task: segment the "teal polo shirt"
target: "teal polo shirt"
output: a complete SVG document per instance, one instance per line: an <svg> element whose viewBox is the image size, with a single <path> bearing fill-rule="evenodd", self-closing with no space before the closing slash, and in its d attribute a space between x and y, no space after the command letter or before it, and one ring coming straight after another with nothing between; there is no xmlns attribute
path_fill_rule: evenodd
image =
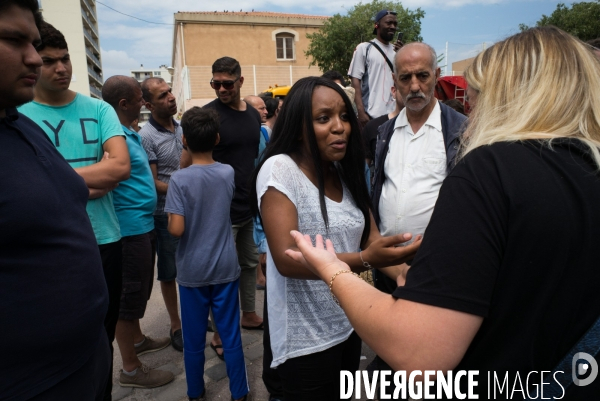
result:
<svg viewBox="0 0 600 401"><path fill-rule="evenodd" d="M157 195L154 182L147 155L142 145L142 140L138 133L122 125L121 126L126 136L126 141L130 155L131 169L130 178L121 182L117 188L113 191L113 201L115 209L119 222L122 236L129 236L143 234L148 232L154 229L154 224L153 213L155 209L157 201Z"/></svg>

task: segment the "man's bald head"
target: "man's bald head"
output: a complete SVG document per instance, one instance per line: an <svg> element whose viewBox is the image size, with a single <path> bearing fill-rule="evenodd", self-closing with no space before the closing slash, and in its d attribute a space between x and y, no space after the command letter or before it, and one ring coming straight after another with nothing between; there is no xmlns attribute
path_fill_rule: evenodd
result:
<svg viewBox="0 0 600 401"><path fill-rule="evenodd" d="M425 43L421 42L413 42L405 45L397 51L395 58L394 69L395 74L398 68L398 60L402 57L408 53L427 53L431 60L431 68L434 72L438 68L437 55L434 49L429 45Z"/></svg>
<svg viewBox="0 0 600 401"><path fill-rule="evenodd" d="M254 108L259 112L261 119L261 123L265 123L267 121L267 117L268 113L265 103L263 99L257 96L251 95L244 97L244 101L248 104Z"/></svg>
<svg viewBox="0 0 600 401"><path fill-rule="evenodd" d="M256 108L260 105L265 103L264 102L260 97L252 95L250 95L245 97L244 96L244 101L252 106L252 107Z"/></svg>
<svg viewBox="0 0 600 401"><path fill-rule="evenodd" d="M110 104L113 108L118 109L119 102L122 98L132 103L138 92L138 90L141 91L140 84L134 78L120 75L116 75L109 78L104 82L102 90L102 96L103 100Z"/></svg>
<svg viewBox="0 0 600 401"><path fill-rule="evenodd" d="M113 76L106 80L103 86L102 91L103 100L110 104L116 111L120 121L124 125L129 127L135 119L139 118L140 111L143 104L142 91L139 82L131 77L117 75L119 76Z"/></svg>

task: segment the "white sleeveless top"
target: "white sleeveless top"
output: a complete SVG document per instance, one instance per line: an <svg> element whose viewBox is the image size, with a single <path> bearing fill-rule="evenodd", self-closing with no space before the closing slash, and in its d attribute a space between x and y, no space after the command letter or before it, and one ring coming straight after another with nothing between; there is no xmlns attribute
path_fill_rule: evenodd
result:
<svg viewBox="0 0 600 401"><path fill-rule="evenodd" d="M273 359L271 367L275 367L285 362L287 359L319 352L332 347L346 340L353 330L343 310L333 301L327 284L320 280L308 280L288 278L281 275L274 264L270 250L267 246L267 279L269 327ZM292 159L286 154L270 157L263 165L258 175L256 185L259 208L262 197L270 186L287 196L297 209L299 231L312 237L318 234L330 239L338 253L355 252L359 250L361 237L364 229L364 218L360 210L356 205L348 189L343 184L343 198L340 204L325 197L330 230L327 232L321 213L318 189L304 174Z"/></svg>

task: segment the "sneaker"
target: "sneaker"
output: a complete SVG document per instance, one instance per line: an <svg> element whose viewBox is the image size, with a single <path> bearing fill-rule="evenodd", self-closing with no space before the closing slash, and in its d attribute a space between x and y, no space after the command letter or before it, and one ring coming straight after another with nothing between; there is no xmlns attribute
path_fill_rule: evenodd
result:
<svg viewBox="0 0 600 401"><path fill-rule="evenodd" d="M173 373L164 370L152 369L145 365L142 365L137 368L136 374L132 376L127 375L121 370L119 381L119 384L123 387L150 388L153 388L161 386L171 382L174 378Z"/></svg>
<svg viewBox="0 0 600 401"><path fill-rule="evenodd" d="M154 339L146 335L144 342L140 345L135 347L136 355L139 356L144 354L161 350L167 347L171 344L171 339L167 337L164 338Z"/></svg>
<svg viewBox="0 0 600 401"><path fill-rule="evenodd" d="M183 346L184 348L182 333L182 331L183 330L179 329L174 332L170 334L171 339L171 343L174 349L178 351L183 352Z"/></svg>

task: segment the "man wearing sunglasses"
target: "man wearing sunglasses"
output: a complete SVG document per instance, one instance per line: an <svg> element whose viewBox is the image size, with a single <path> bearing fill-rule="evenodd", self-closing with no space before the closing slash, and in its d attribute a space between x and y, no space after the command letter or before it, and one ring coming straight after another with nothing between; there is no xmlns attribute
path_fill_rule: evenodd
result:
<svg viewBox="0 0 600 401"><path fill-rule="evenodd" d="M359 121L362 128L371 119L393 112L395 108L395 101L390 89L395 84L392 77L395 52L403 45L399 37L396 43L392 44L397 27L397 13L393 11L382 10L377 13L374 20L375 23L373 33L376 37L373 41L361 43L356 49L347 74L351 77L351 84L355 91L355 100Z"/></svg>
<svg viewBox="0 0 600 401"><path fill-rule="evenodd" d="M261 131L261 118L257 110L241 100L240 91L244 81L238 61L230 57L223 57L213 62L211 86L218 98L203 107L215 109L219 115L220 127L220 141L213 150L213 160L233 166L235 173L235 191L230 210L230 215L241 271L239 288L242 313L241 326L248 330L263 330L263 319L255 313L256 271L258 263L258 255L253 236L254 225L249 202L249 181L254 168L254 162L257 157ZM215 334L211 343L217 350L222 343L214 325ZM182 167L190 164L189 156L185 153L182 157Z"/></svg>

